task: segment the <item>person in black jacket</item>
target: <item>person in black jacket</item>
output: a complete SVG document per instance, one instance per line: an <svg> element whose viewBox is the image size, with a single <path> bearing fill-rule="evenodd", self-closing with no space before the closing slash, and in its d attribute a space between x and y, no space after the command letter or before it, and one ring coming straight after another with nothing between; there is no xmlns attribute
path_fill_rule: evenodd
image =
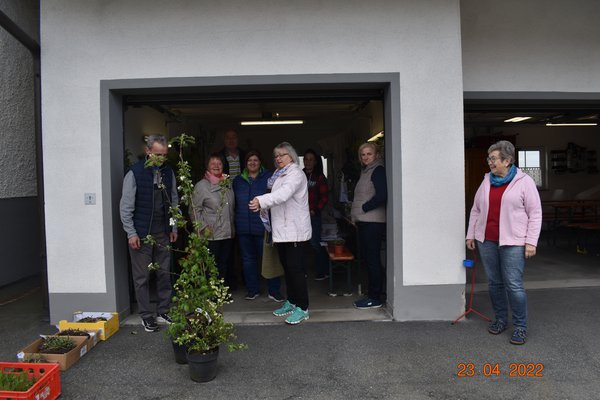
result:
<svg viewBox="0 0 600 400"><path fill-rule="evenodd" d="M260 290L259 262L262 256L264 232L264 226L258 213L254 213L249 209L248 204L254 197L264 194L267 190L267 180L273 174L262 166L261 158L258 151L252 150L247 153L244 163L245 167L240 175L234 179L233 185L236 201L235 215L236 233L238 238L242 260L243 270L247 291L246 300L254 300L259 296ZM268 298L278 302L285 300L280 293L280 277L268 279Z"/></svg>
<svg viewBox="0 0 600 400"><path fill-rule="evenodd" d="M167 313L170 306L172 292L170 272L170 252L167 246L177 240L177 227L170 224L169 207L178 205L178 199L175 176L172 169L166 164L151 166L145 166L146 159L166 157L168 149L165 137L160 135L151 135L146 138L146 157L133 165L124 178L122 197L120 203L120 216L128 238L132 267L132 275L138 307L144 329L148 332L154 332L159 330L157 323L170 323L171 321ZM157 308L158 317L156 321L150 305L149 284L150 272L148 268L150 263L158 264L159 268L156 272L156 282L158 303ZM141 240L151 234L157 245L146 244Z"/></svg>

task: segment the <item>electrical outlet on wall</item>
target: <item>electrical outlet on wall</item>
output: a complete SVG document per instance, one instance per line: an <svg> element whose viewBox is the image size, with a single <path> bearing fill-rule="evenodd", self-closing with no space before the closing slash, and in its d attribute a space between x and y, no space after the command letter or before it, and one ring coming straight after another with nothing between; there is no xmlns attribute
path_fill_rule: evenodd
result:
<svg viewBox="0 0 600 400"><path fill-rule="evenodd" d="M84 193L84 204L87 205L95 205L96 203L96 194L94 193Z"/></svg>

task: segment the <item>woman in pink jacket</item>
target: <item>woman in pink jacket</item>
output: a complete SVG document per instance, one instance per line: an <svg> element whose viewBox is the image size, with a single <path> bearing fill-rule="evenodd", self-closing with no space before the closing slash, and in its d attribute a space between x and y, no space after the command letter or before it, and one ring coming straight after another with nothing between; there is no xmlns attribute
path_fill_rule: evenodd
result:
<svg viewBox="0 0 600 400"><path fill-rule="evenodd" d="M542 214L540 198L534 180L515 166L515 149L513 144L507 141L499 141L488 148L487 162L491 171L486 175L476 194L470 216L466 244L468 249L473 250L477 247L488 278L490 296L496 319L488 328L489 333L497 335L506 330L508 325L508 304L512 311L512 321L514 330L509 343L519 345L525 343L527 336L527 298L523 283L525 259L535 256L542 220Z"/></svg>

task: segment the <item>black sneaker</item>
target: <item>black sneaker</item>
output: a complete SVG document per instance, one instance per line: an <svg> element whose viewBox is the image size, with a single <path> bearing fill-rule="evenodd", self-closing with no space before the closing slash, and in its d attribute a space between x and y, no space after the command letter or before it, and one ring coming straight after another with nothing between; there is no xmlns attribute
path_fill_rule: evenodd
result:
<svg viewBox="0 0 600 400"><path fill-rule="evenodd" d="M363 298L365 299L358 300L354 302L354 307L358 309L366 309L379 308L383 305L381 301L373 299L367 298Z"/></svg>
<svg viewBox="0 0 600 400"><path fill-rule="evenodd" d="M274 293L276 294L270 294L269 293L268 298L274 301L280 303L278 302L282 302L286 299L279 293Z"/></svg>
<svg viewBox="0 0 600 400"><path fill-rule="evenodd" d="M321 281L325 280L329 278L329 275L325 274L321 275L319 275L314 278L315 281Z"/></svg>
<svg viewBox="0 0 600 400"><path fill-rule="evenodd" d="M156 322L154 318L155 317L149 317L147 318L142 318L142 325L143 325L146 332L156 332L160 329Z"/></svg>
<svg viewBox="0 0 600 400"><path fill-rule="evenodd" d="M245 297L246 300L253 300L259 297L259 294L255 292L248 292Z"/></svg>
<svg viewBox="0 0 600 400"><path fill-rule="evenodd" d="M157 319L156 319L159 324L170 324L173 322L169 315L165 313L161 313L163 314L158 314Z"/></svg>

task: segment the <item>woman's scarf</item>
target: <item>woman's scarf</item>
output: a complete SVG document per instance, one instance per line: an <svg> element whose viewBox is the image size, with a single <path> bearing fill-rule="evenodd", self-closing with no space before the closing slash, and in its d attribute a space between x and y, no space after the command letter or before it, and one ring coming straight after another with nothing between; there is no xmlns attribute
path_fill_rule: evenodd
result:
<svg viewBox="0 0 600 400"><path fill-rule="evenodd" d="M285 173L292 164L292 162L284 167L276 170L273 174L267 181L267 189L271 190L275 182L279 177ZM261 209L259 213L262 222L265 228L269 232L273 231L272 230L270 222L270 217L268 209Z"/></svg>
<svg viewBox="0 0 600 400"><path fill-rule="evenodd" d="M515 176L517 171L517 167L513 164L505 177L499 177L491 173L490 174L490 182L492 186L497 187L504 185L510 182Z"/></svg>
<svg viewBox="0 0 600 400"><path fill-rule="evenodd" d="M287 172L288 168L293 164L291 163L280 169L277 169L273 174L267 181L267 188L271 190L277 178L286 172Z"/></svg>
<svg viewBox="0 0 600 400"><path fill-rule="evenodd" d="M208 171L206 171L204 177L207 180L213 185L217 185L224 180L225 180L226 176L225 174L221 174L220 178L214 175Z"/></svg>

